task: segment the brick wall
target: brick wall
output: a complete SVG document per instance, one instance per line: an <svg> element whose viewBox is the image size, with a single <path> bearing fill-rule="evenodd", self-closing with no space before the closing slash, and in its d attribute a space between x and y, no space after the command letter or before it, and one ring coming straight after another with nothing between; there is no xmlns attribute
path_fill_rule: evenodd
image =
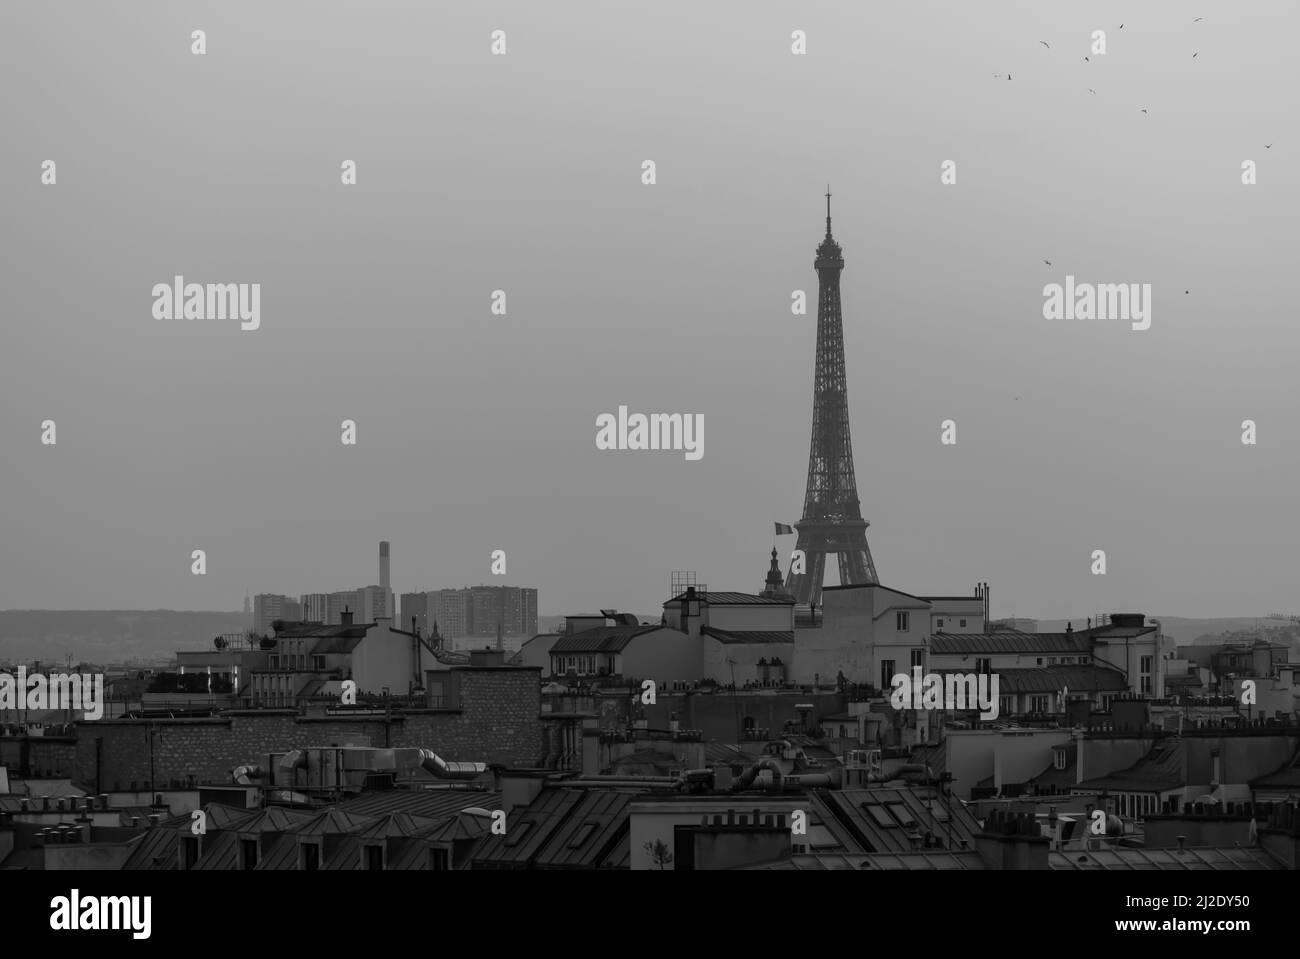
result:
<svg viewBox="0 0 1300 959"><path fill-rule="evenodd" d="M538 668L460 668L460 709L396 711L387 722L380 716L349 720L343 717L308 718L287 710L233 711L216 718L161 720L107 720L77 724L76 779L87 788L96 789L96 738L102 738L99 790L128 789L133 780L146 790L151 779L150 730L152 726L154 778L159 787L191 776L203 783L229 783L231 769L244 763L264 763L266 753L313 746L364 745L379 747L427 747L448 761L476 761L526 767L538 763L543 749Z"/></svg>
<svg viewBox="0 0 1300 959"><path fill-rule="evenodd" d="M11 737L0 737L0 765L8 766L13 773L31 777L52 778L75 777L77 769L77 741L70 737L17 736Z"/></svg>

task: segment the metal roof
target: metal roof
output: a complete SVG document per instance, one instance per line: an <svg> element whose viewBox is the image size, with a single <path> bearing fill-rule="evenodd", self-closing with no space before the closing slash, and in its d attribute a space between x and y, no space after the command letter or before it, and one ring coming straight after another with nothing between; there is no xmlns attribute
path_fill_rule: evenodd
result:
<svg viewBox="0 0 1300 959"><path fill-rule="evenodd" d="M794 605L794 599L787 597L766 597L756 594L729 591L711 592L705 591L696 594L696 598L711 605ZM687 593L683 592L669 600L669 603L679 602L687 598Z"/></svg>
<svg viewBox="0 0 1300 959"><path fill-rule="evenodd" d="M799 870L803 871L838 870L892 870L903 871L926 870L983 870L986 866L977 852L932 851L883 854L802 854L768 863L745 867L754 870Z"/></svg>
<svg viewBox="0 0 1300 959"><path fill-rule="evenodd" d="M973 848L974 836L981 831L980 823L957 797L944 797L936 787L917 786L898 788L858 788L816 791L815 801L824 806L827 825L832 820L846 831L855 842L848 850L881 853L908 853L918 851L912 837L923 837L927 832L950 848L959 848L963 839Z"/></svg>
<svg viewBox="0 0 1300 959"><path fill-rule="evenodd" d="M338 809L349 814L367 816L381 816L396 812L402 812L425 819L437 819L458 813L464 809L478 807L493 809L500 807L501 792L466 790L405 790L399 789L369 792L339 804Z"/></svg>
<svg viewBox="0 0 1300 959"><path fill-rule="evenodd" d="M527 807L514 809L508 814L507 835L487 835L473 853L473 868L521 869L536 868L559 869L591 869L613 864L612 859L623 857L618 845L629 827L630 803L644 793L634 789L601 788L579 789L563 787L543 790Z"/></svg>
<svg viewBox="0 0 1300 959"><path fill-rule="evenodd" d="M1056 870L1168 870L1173 871L1194 870L1229 871L1254 870L1281 870L1287 867L1259 847L1199 847L1189 846L1182 850L1171 848L1132 848L1118 847L1091 851L1075 850L1049 853L1049 868Z"/></svg>
<svg viewBox="0 0 1300 959"><path fill-rule="evenodd" d="M619 842L630 830L628 806L636 794L632 792L597 789L585 791L586 795L569 817L554 830L550 841L535 859L536 868L564 869L588 869L597 867L614 852Z"/></svg>
<svg viewBox="0 0 1300 959"><path fill-rule="evenodd" d="M1091 644L1087 630L1070 633L1029 633L1013 630L999 630L991 633L936 633L932 636L930 646L931 653L952 655L1002 653L1044 653L1048 654L1071 653L1091 653Z"/></svg>
<svg viewBox="0 0 1300 959"><path fill-rule="evenodd" d="M794 644L794 635L792 631L775 630L771 631L745 630L725 630L713 627L704 627L700 632L725 644Z"/></svg>
<svg viewBox="0 0 1300 959"><path fill-rule="evenodd" d="M1108 691L1119 691L1128 689L1128 684L1123 675L1116 670L1097 666L1055 666L1036 668L1005 669L994 671L999 679L999 695L1019 693L1058 693L1064 688L1079 692ZM938 671L940 675L967 675L963 670L947 669Z"/></svg>
<svg viewBox="0 0 1300 959"><path fill-rule="evenodd" d="M650 626L598 627L559 637L549 650L550 653L603 652L619 652L627 646L631 639L640 634L654 631L662 628L658 623Z"/></svg>
<svg viewBox="0 0 1300 959"><path fill-rule="evenodd" d="M1162 792L1186 786L1186 741L1175 737L1157 741L1149 753L1132 766L1104 776L1086 779L1072 788L1090 791L1101 789L1130 792Z"/></svg>

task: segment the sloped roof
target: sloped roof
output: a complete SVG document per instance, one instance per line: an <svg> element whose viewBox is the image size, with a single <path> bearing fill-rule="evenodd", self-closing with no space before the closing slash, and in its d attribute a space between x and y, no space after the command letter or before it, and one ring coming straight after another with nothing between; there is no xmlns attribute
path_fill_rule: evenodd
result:
<svg viewBox="0 0 1300 959"><path fill-rule="evenodd" d="M604 652L609 653L622 651L633 638L641 634L655 631L663 628L659 623L647 626L596 627L569 635L560 636L550 648L550 653Z"/></svg>
<svg viewBox="0 0 1300 959"><path fill-rule="evenodd" d="M1255 789L1261 788L1284 789L1300 789L1300 749L1297 750L1293 757L1277 769L1250 781L1249 785Z"/></svg>
<svg viewBox="0 0 1300 959"><path fill-rule="evenodd" d="M125 870L156 870L167 871L179 869L177 846L181 834L173 828L164 828L160 826L147 829L133 842L131 850L121 868Z"/></svg>
<svg viewBox="0 0 1300 959"><path fill-rule="evenodd" d="M320 639L312 648L312 655L345 654L353 652L366 635L363 630L359 635L339 635Z"/></svg>
<svg viewBox="0 0 1300 959"><path fill-rule="evenodd" d="M986 867L979 854L974 852L954 852L930 850L921 852L877 854L802 854L766 863L743 867L748 870L849 871L877 870L911 871L922 870L982 870Z"/></svg>
<svg viewBox="0 0 1300 959"><path fill-rule="evenodd" d="M322 811L299 826L294 832L300 836L342 835L351 833L374 823L374 818L343 810L337 807L331 807Z"/></svg>
<svg viewBox="0 0 1300 959"><path fill-rule="evenodd" d="M1185 771L1186 755L1186 742L1177 736L1158 741L1148 754L1132 766L1104 776L1087 779L1077 784L1073 788L1090 791L1102 789L1114 791L1139 792L1160 792L1180 788L1187 784Z"/></svg>
<svg viewBox="0 0 1300 959"><path fill-rule="evenodd" d="M957 847L964 838L973 848L973 838L982 828L969 810L956 797L945 797L933 787L877 788L818 790L815 798L826 810L825 818L834 820L849 832L856 846L865 852L904 853L916 851L911 836L923 836L927 832L947 845L951 834L951 847Z"/></svg>
<svg viewBox="0 0 1300 959"><path fill-rule="evenodd" d="M1074 850L1049 853L1049 868L1055 870L1162 870L1173 871L1196 870L1227 871L1260 870L1281 870L1287 868L1260 847L1200 847L1190 846L1182 850L1167 848L1114 847L1092 851Z"/></svg>
<svg viewBox="0 0 1300 959"><path fill-rule="evenodd" d="M915 764L922 764L928 766L935 777L941 777L946 771L946 740L938 745L924 745L915 747L909 758L909 762Z"/></svg>
<svg viewBox="0 0 1300 959"><path fill-rule="evenodd" d="M436 819L455 814L464 809L478 807L489 809L500 808L501 793L492 791L430 789L426 790L395 789L370 792L345 801L337 806L338 810L351 814L375 817L395 812L403 812L425 819Z"/></svg>
<svg viewBox="0 0 1300 959"><path fill-rule="evenodd" d="M728 591L713 592L705 591L697 594L696 598L711 605L794 605L794 599L787 597L766 597L756 594ZM687 598L687 594L684 592L672 598L669 602L679 602Z"/></svg>
<svg viewBox="0 0 1300 959"><path fill-rule="evenodd" d="M999 695L1022 693L1058 693L1064 688L1081 692L1104 691L1120 691L1128 688L1127 682L1122 674L1116 670L1097 666L1057 666L1051 667L995 670L999 680ZM938 672L944 674L966 675L964 670L947 669Z"/></svg>
<svg viewBox="0 0 1300 959"><path fill-rule="evenodd" d="M268 807L246 820L228 828L232 831L243 834L256 833L277 833L290 831L316 817L310 811L278 807Z"/></svg>
<svg viewBox="0 0 1300 959"><path fill-rule="evenodd" d="M783 644L792 645L794 641L794 635L792 631L725 630L710 626L702 628L701 633L715 639L723 644Z"/></svg>
<svg viewBox="0 0 1300 959"><path fill-rule="evenodd" d="M526 869L530 868L571 869L600 868L613 857L622 858L618 843L629 825L630 801L643 793L635 789L611 788L561 788L543 790L528 806L511 812L507 835L485 835L475 852L472 860L474 868Z"/></svg>
<svg viewBox="0 0 1300 959"><path fill-rule="evenodd" d="M327 625L316 623L303 623L301 624L286 624L283 628L276 631L276 638L363 638L371 624L333 625Z"/></svg>
<svg viewBox="0 0 1300 959"><path fill-rule="evenodd" d="M637 793L623 790L592 789L585 791L586 795L568 818L555 829L551 838L536 858L535 865L539 868L564 869L590 869L598 866L613 853L620 839L629 832L629 805Z"/></svg>
<svg viewBox="0 0 1300 959"><path fill-rule="evenodd" d="M1028 633L1010 629L986 633L935 633L931 639L930 649L932 654L959 655L1004 653L1087 654L1091 652L1091 644L1087 630L1068 633Z"/></svg>

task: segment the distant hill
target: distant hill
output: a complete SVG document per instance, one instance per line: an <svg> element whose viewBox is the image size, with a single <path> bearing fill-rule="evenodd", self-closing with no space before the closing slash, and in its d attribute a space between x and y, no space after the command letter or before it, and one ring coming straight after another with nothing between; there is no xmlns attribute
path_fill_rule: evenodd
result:
<svg viewBox="0 0 1300 959"><path fill-rule="evenodd" d="M1 610L0 615L0 662L19 661L38 661L63 664L70 656L74 663L85 661L100 664L136 659L147 660L169 657L179 649L196 650L210 648L216 635L245 631L248 617L242 612L151 610Z"/></svg>
<svg viewBox="0 0 1300 959"><path fill-rule="evenodd" d="M1152 618L1160 620L1165 635L1173 637L1179 645L1212 644L1219 642L1218 634L1240 630L1270 629L1292 625L1289 621L1268 619L1263 617L1242 617L1195 619L1159 615L1152 617L1148 615L1148 623ZM1067 620L1039 620L1039 632L1064 632ZM1076 629L1086 628L1086 618L1071 621Z"/></svg>

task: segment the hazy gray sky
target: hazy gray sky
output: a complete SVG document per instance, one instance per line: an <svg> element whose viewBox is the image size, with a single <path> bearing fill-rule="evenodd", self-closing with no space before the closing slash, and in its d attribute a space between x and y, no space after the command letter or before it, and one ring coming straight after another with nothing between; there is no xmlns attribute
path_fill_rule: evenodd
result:
<svg viewBox="0 0 1300 959"><path fill-rule="evenodd" d="M4 300L0 369L0 607L235 609L248 592L326 591L377 581L377 541L389 538L397 591L495 581L539 587L542 613L659 608L673 569L693 569L712 589L761 589L774 521L797 522L804 497L812 403L816 272L828 180L841 244L848 388L859 492L881 581L912 593L963 593L988 580L994 614L1063 617L1126 609L1197 617L1293 611L1300 558L1295 300L1300 8L1292 2L1060 3L251 3L7 4L0 8L0 211ZM1152 328L1136 333L1123 320L1045 321L1042 287L1071 273L1081 282L1152 284ZM195 283L261 283L261 329L246 333L232 320L154 320L151 287L178 274ZM597 451L595 417L618 409L703 414L705 454ZM810 315L791 316L791 290L808 291ZM490 552L507 551L507 577L489 576ZM939 444L943 419L958 421L957 446ZM507 31L507 55L489 54L491 30ZM357 420L358 445L339 443L343 419ZM41 420L57 421L57 446L40 444ZM207 575L190 574L192 549L207 550ZM1090 55L1091 30L1106 30L1107 55ZM357 161L357 186L340 185L340 163ZM490 314L492 290L507 291L508 315ZM207 55L191 55L191 30L207 31ZM1245 418L1258 422L1258 446L1240 443ZM1258 162L1258 185L1241 185L1242 161ZM1107 576L1089 573L1096 548L1107 550ZM940 163L957 162L957 184L940 185ZM794 29L807 31L807 56L791 55ZM57 186L40 184L45 159L57 161ZM644 159L656 161L657 185L641 185ZM795 539L780 539L783 570Z"/></svg>

